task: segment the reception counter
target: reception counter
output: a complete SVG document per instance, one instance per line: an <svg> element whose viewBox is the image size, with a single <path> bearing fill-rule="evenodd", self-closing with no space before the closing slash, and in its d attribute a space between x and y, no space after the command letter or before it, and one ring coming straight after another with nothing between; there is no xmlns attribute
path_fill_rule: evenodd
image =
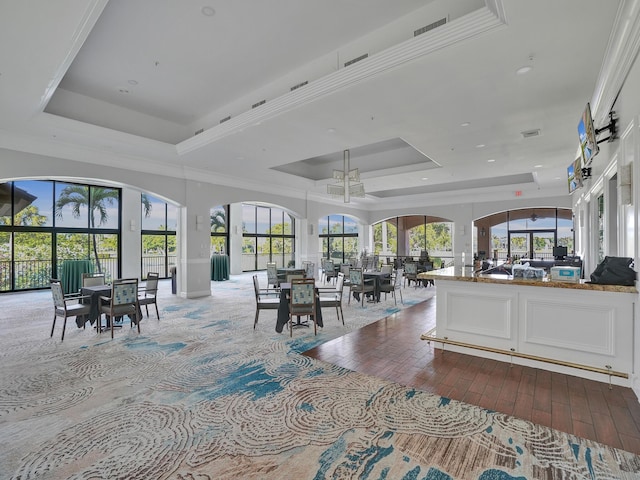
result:
<svg viewBox="0 0 640 480"><path fill-rule="evenodd" d="M515 279L502 275L475 275L471 268L451 268L418 274L421 279L434 279L437 287L436 304L436 330L423 335L422 339L440 344L445 349L550 370L600 381L610 381L619 385L632 387L634 380L634 305L639 295L635 287L552 281Z"/></svg>

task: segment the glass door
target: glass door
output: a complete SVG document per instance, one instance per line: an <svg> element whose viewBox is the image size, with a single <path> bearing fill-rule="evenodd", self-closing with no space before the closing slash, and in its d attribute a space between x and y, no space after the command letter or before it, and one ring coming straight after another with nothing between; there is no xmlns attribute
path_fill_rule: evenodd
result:
<svg viewBox="0 0 640 480"><path fill-rule="evenodd" d="M532 259L553 260L553 248L555 244L555 232L543 231L535 231L531 233L533 237L532 241L533 253Z"/></svg>
<svg viewBox="0 0 640 480"><path fill-rule="evenodd" d="M518 259L531 257L531 247L530 243L531 233L529 232L509 232L509 254L513 260Z"/></svg>

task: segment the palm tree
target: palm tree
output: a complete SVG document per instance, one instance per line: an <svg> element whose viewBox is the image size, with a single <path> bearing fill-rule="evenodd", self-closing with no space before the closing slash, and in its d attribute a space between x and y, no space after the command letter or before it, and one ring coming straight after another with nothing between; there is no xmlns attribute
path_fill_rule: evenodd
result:
<svg viewBox="0 0 640 480"><path fill-rule="evenodd" d="M76 185L68 185L61 192L55 206L55 213L57 218L62 218L63 208L70 204L72 214L74 218L80 218L82 208L85 207L88 209L90 224L90 228L103 225L108 219L108 212L107 207L113 205L119 198L119 192L115 189L100 187L92 187L90 190L88 186ZM92 245L98 273L102 273L102 270L98 255L96 233L92 234ZM96 225L96 217L98 217L98 221Z"/></svg>
<svg viewBox="0 0 640 480"><path fill-rule="evenodd" d="M214 232L222 232L226 231L226 213L223 207L222 209L217 209L213 211L210 215L211 231Z"/></svg>

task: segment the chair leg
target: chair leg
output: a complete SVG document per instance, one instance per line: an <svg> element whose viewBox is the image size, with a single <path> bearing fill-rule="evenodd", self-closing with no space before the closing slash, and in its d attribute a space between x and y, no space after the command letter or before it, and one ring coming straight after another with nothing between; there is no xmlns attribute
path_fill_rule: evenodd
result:
<svg viewBox="0 0 640 480"><path fill-rule="evenodd" d="M159 312L157 304L158 303L154 303L156 311L157 317L158 321L159 319Z"/></svg>
<svg viewBox="0 0 640 480"><path fill-rule="evenodd" d="M259 308L257 308L256 311L256 313L254 321L254 331L258 322L259 310Z"/></svg>
<svg viewBox="0 0 640 480"><path fill-rule="evenodd" d="M56 321L57 315L54 313L53 323L51 331L51 333L50 337L54 336L53 335Z"/></svg>
<svg viewBox="0 0 640 480"><path fill-rule="evenodd" d="M398 289L399 293L400 293L401 303L404 304L403 301L402 293L401 289Z"/></svg>
<svg viewBox="0 0 640 480"><path fill-rule="evenodd" d="M288 324L289 322L290 337L292 337L293 327L293 317L294 316L290 315Z"/></svg>
<svg viewBox="0 0 640 480"><path fill-rule="evenodd" d="M64 336L66 328L67 315L64 318L62 334L61 341L65 340L64 339Z"/></svg>
<svg viewBox="0 0 640 480"><path fill-rule="evenodd" d="M140 313L141 315L141 309L140 311L139 307L138 305L136 311L135 315L137 327L138 334L142 333L141 332L140 328L141 318L142 320Z"/></svg>
<svg viewBox="0 0 640 480"><path fill-rule="evenodd" d="M148 319L149 316L148 305L145 305L146 312L147 316Z"/></svg>
<svg viewBox="0 0 640 480"><path fill-rule="evenodd" d="M344 327L345 324L344 323L344 316L343 311L340 303L339 307L340 311L340 316Z"/></svg>

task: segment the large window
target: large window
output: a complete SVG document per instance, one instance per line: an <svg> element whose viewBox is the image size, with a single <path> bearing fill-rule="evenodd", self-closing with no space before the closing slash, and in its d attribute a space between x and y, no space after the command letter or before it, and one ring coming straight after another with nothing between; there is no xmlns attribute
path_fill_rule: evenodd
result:
<svg viewBox="0 0 640 480"><path fill-rule="evenodd" d="M250 204L242 204L243 243L242 250L242 271L266 270L266 264L273 261L280 267L287 266L295 261L295 218L281 208Z"/></svg>
<svg viewBox="0 0 640 480"><path fill-rule="evenodd" d="M477 223L490 225L489 251L487 256L503 259L509 258L516 259L553 259L553 246L566 246L569 253L574 252L573 219L571 209L553 208L537 208L507 211L475 221ZM482 226L479 231L481 235L486 231Z"/></svg>
<svg viewBox="0 0 640 480"><path fill-rule="evenodd" d="M162 279L169 276L171 267L176 265L176 241L177 219L177 207L143 192L141 196L142 236L142 279L146 278L149 272L157 272Z"/></svg>
<svg viewBox="0 0 640 480"><path fill-rule="evenodd" d="M95 271L104 272L108 279L117 278L119 272L120 190L106 187L53 181L27 180L0 184L0 292L48 287L50 277L59 277L64 260L88 259L93 262Z"/></svg>
<svg viewBox="0 0 640 480"><path fill-rule="evenodd" d="M318 229L321 248L320 254L320 258L328 258L336 262L342 263L358 257L358 226L356 221L350 217L339 215L330 215L319 220Z"/></svg>
<svg viewBox="0 0 640 480"><path fill-rule="evenodd" d="M229 222L228 213L229 211L228 206L223 206L222 205L211 208L210 213L211 237L211 254L224 254L228 253L228 226Z"/></svg>

